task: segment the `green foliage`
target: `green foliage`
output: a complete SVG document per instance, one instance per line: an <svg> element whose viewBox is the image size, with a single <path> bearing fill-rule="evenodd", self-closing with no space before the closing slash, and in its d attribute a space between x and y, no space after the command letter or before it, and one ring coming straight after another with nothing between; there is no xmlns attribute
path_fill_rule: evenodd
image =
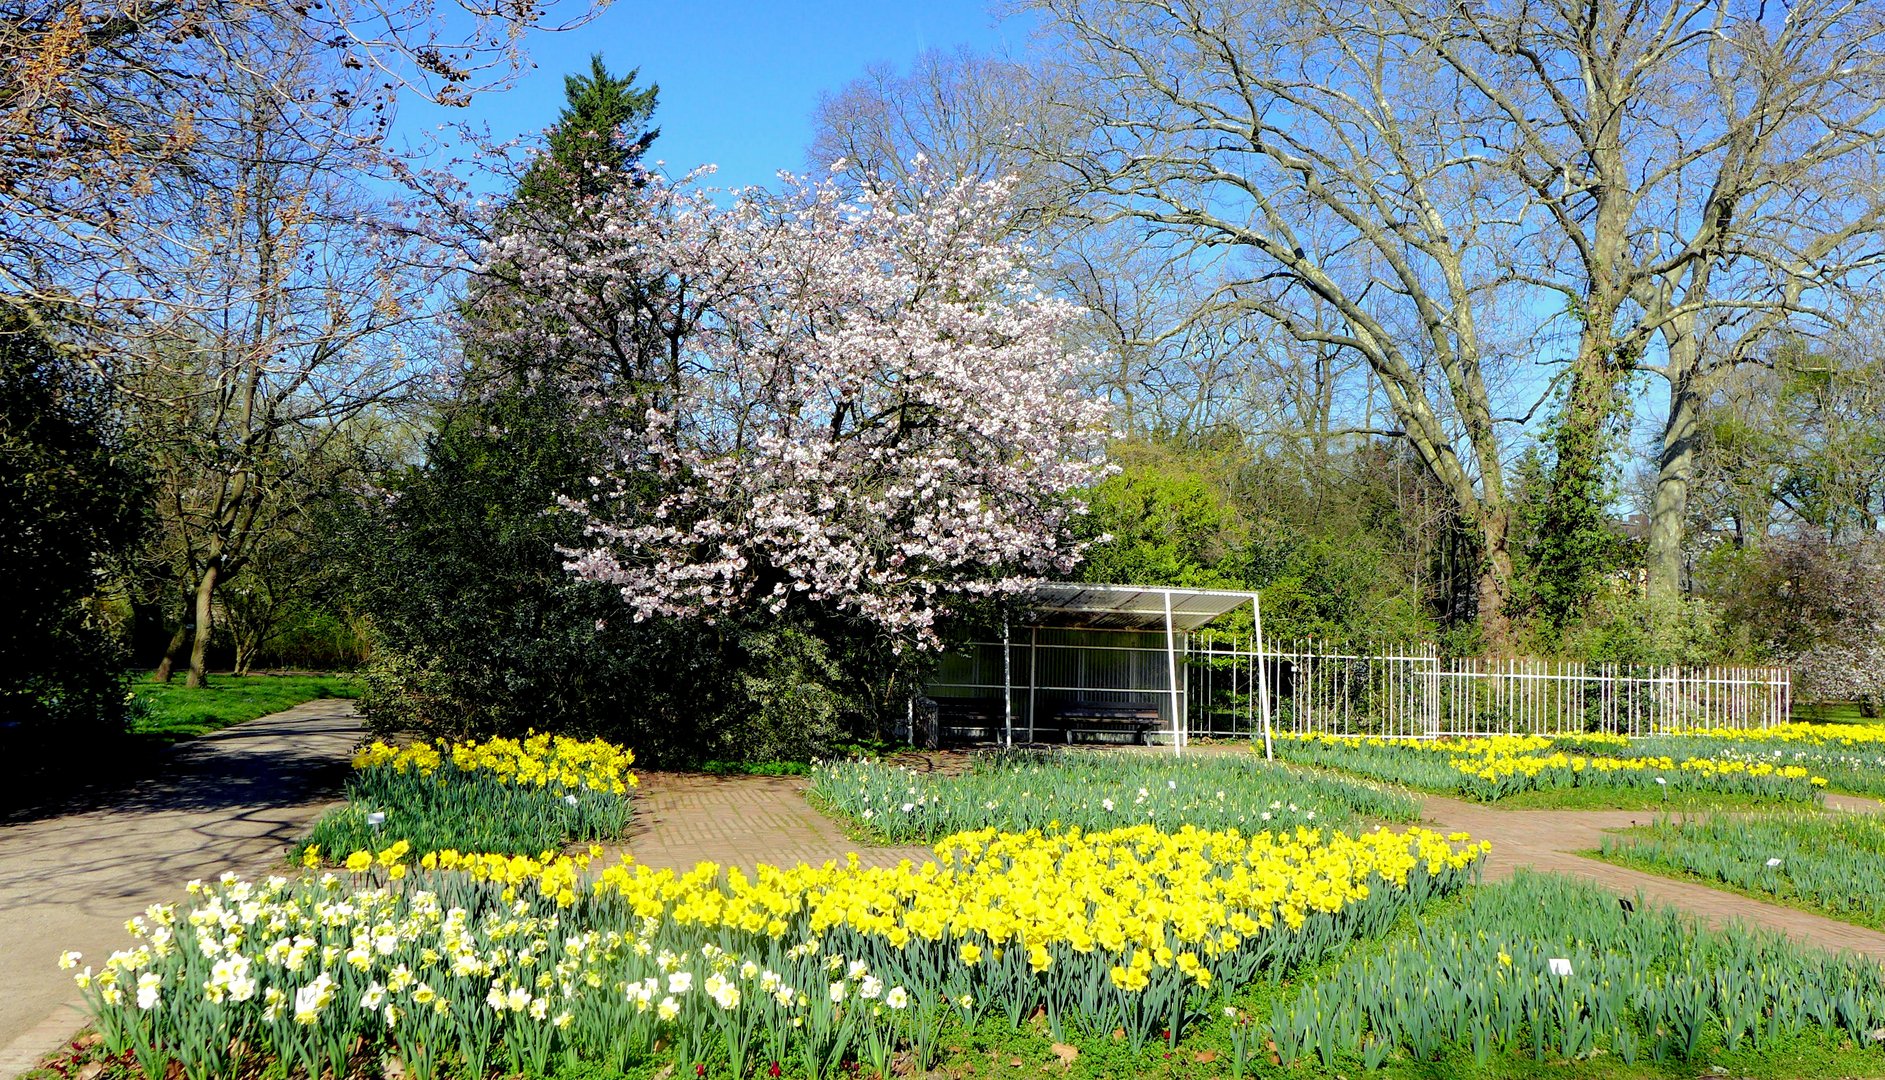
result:
<svg viewBox="0 0 1885 1080"><path fill-rule="evenodd" d="M846 733L843 717L849 704L838 688L846 675L823 641L799 627L783 624L748 632L741 641L747 662L738 674L744 714L736 725L739 745L731 748L737 757L755 760L804 760L837 744Z"/></svg>
<svg viewBox="0 0 1885 1080"><path fill-rule="evenodd" d="M1560 420L1545 434L1550 453L1538 445L1527 449L1512 470L1512 500L1515 511L1513 543L1520 580L1515 595L1516 606L1532 615L1545 652L1557 652L1564 629L1584 616L1591 601L1630 563L1628 546L1607 510L1614 497L1612 476L1592 433L1572 433Z"/></svg>
<svg viewBox="0 0 1885 1080"><path fill-rule="evenodd" d="M1260 455L1240 435L1219 433L1190 439L1147 438L1117 442L1110 451L1120 470L1089 493L1091 512L1080 527L1093 544L1079 573L1085 581L1256 590L1262 593L1266 634L1277 640L1409 640L1431 637L1436 629L1434 611L1447 601L1432 593L1430 540L1415 521L1421 508L1407 505L1390 458L1371 446L1301 461Z"/></svg>
<svg viewBox="0 0 1885 1080"><path fill-rule="evenodd" d="M564 569L558 547L580 542L580 526L555 508L558 494L579 489L595 446L576 419L569 395L549 385L510 389L452 406L428 446L425 463L387 482L391 498L363 505L335 530L348 549L354 604L371 613L376 652L363 674L362 707L377 730L416 730L435 736L518 735L532 728L575 735L603 735L644 748L651 761L687 760L711 740L711 718L727 709L723 664L740 653L728 629L674 622L635 623L625 615L620 597L607 586L576 581Z"/></svg>
<svg viewBox="0 0 1885 1080"><path fill-rule="evenodd" d="M1650 871L1684 876L1877 928L1885 928L1885 823L1864 814L1789 814L1657 820L1656 824L1603 840L1602 853L1607 859Z"/></svg>
<svg viewBox="0 0 1885 1080"><path fill-rule="evenodd" d="M0 323L0 576L9 594L5 620L0 620L0 655L7 659L0 680L0 749L32 760L60 747L123 732L126 697L123 651L98 618L96 597L103 574L131 551L144 532L146 483L131 463L106 388L13 316Z"/></svg>
<svg viewBox="0 0 1885 1080"><path fill-rule="evenodd" d="M944 776L872 761L835 762L816 767L811 793L826 808L879 839L890 842L933 841L954 832L989 827L1010 831L1079 828L1089 832L1147 823L1169 832L1188 825L1211 830L1232 829L1249 832L1307 827L1352 828L1361 820L1414 821L1419 815L1419 802L1398 791L1273 765L1242 755L1196 755L1181 757L1069 751L1041 753L1015 752L981 756L965 775Z"/></svg>
<svg viewBox="0 0 1885 1080"><path fill-rule="evenodd" d="M233 675L215 676L204 686L189 689L178 682L157 683L147 675L133 683L131 689L139 707L131 727L135 733L168 741L195 737L321 698L352 698L359 690L354 681L344 676Z"/></svg>
<svg viewBox="0 0 1885 1080"><path fill-rule="evenodd" d="M320 670L352 669L361 666L369 656L368 642L362 620L317 600L294 600L283 607L254 657L254 666L273 669L296 668Z"/></svg>
<svg viewBox="0 0 1885 1080"><path fill-rule="evenodd" d="M875 734L875 719L915 658L888 658L845 628L773 618L632 621L614 588L571 578L558 549L580 543L580 526L555 507L561 492L580 490L597 447L566 392L544 383L454 405L429 444L426 462L387 482L390 498L364 504L334 530L348 550L354 604L372 614L375 653L362 674L364 711L377 730L413 730L453 738L540 730L607 738L636 746L651 763L688 764L711 758L736 760L807 759L846 738Z"/></svg>
<svg viewBox="0 0 1885 1080"><path fill-rule="evenodd" d="M1422 612L1414 591L1398 581L1382 549L1365 544L1346 543L1334 536L1319 536L1293 529L1279 529L1253 542L1250 552L1252 582L1259 583L1263 598L1266 635L1277 641L1410 641L1429 637L1434 622Z"/></svg>
<svg viewBox="0 0 1885 1080"><path fill-rule="evenodd" d="M619 77L608 72L600 54L595 54L588 74L573 74L565 77L566 105L547 138L546 152L520 180L517 200L538 207L561 207L584 195L596 193L604 181L593 174L618 172L636 165L660 132L648 125L658 103L659 86L636 87L637 69Z"/></svg>
<svg viewBox="0 0 1885 1080"><path fill-rule="evenodd" d="M1809 349L1802 341L1786 341L1772 358L1778 381L1774 398L1774 428L1788 435L1768 455L1775 478L1770 495L1823 536L1838 539L1875 535L1885 511L1885 411L1880 408L1880 395L1885 392L1885 360L1876 349L1852 348Z"/></svg>
<svg viewBox="0 0 1885 1080"><path fill-rule="evenodd" d="M1324 1072L1373 1070L1391 1062L1448 1062L1482 1071L1522 1057L1538 1063L1585 1059L1601 1052L1629 1066L1645 1061L1704 1064L1728 1054L1770 1052L1806 1041L1829 1053L1844 1043L1875 1044L1872 1034L1885 1020L1885 971L1858 957L1833 957L1802 948L1779 933L1732 925L1715 931L1665 908L1646 907L1638 897L1634 913L1620 909L1616 898L1587 883L1522 870L1510 882L1475 890L1464 903L1378 951L1365 951L1308 981L1255 1019L1261 1042L1274 1041L1279 1058ZM1568 961L1569 974L1553 974L1552 960Z"/></svg>
<svg viewBox="0 0 1885 1080"><path fill-rule="evenodd" d="M1192 460L1158 446L1125 444L1114 449L1121 470L1098 484L1088 496L1090 514L1081 526L1090 538L1107 537L1091 548L1080 575L1086 581L1193 587L1237 587L1242 583L1234 565L1234 552L1242 544L1245 524L1230 504L1223 482L1205 471L1208 463Z"/></svg>
<svg viewBox="0 0 1885 1080"><path fill-rule="evenodd" d="M1563 627L1561 654L1590 662L1611 662L1635 665L1667 665L1700 666L1719 662L1728 652L1728 634L1716 606L1707 600L1675 596L1646 596L1633 587L1615 583L1598 591L1581 616L1567 620Z"/></svg>

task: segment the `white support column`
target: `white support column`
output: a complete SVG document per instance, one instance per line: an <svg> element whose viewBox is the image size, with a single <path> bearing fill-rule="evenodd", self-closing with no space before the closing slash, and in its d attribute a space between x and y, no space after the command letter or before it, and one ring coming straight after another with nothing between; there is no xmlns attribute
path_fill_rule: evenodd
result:
<svg viewBox="0 0 1885 1080"><path fill-rule="evenodd" d="M1260 705L1266 760L1274 760L1272 724L1268 690L1267 671L1264 662L1264 650L1259 595L1252 594L1254 642L1257 674L1256 691Z"/></svg>
<svg viewBox="0 0 1885 1080"><path fill-rule="evenodd" d="M1168 665L1168 684L1172 713L1173 735L1174 754L1182 754L1184 738L1183 719L1181 713L1175 633L1170 590L1164 590L1163 596Z"/></svg>
<svg viewBox="0 0 1885 1080"><path fill-rule="evenodd" d="M1004 613L1003 628L1004 722L1003 746L1011 749L1013 732L1012 701L1011 654L1011 636L1008 616Z"/></svg>
<svg viewBox="0 0 1885 1080"><path fill-rule="evenodd" d="M1030 745L1035 742L1036 712L1036 689L1038 682L1038 626L1030 626L1030 644L1028 656L1029 676L1029 686L1027 732L1027 741Z"/></svg>

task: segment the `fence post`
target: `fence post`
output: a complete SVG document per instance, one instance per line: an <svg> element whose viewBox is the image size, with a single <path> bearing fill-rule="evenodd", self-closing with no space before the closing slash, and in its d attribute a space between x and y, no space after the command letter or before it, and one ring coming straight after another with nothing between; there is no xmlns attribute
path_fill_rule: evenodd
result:
<svg viewBox="0 0 1885 1080"><path fill-rule="evenodd" d="M1257 692L1260 704L1266 760L1274 760L1273 741L1267 674L1264 658L1264 642L1261 623L1260 596L1253 592L1252 596L1256 681L1252 689Z"/></svg>

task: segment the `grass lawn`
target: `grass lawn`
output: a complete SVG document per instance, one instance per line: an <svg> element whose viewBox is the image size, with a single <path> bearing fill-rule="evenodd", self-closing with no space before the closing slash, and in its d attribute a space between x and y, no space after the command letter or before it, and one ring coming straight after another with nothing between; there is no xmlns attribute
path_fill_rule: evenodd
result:
<svg viewBox="0 0 1885 1080"><path fill-rule="evenodd" d="M200 736L319 698L350 698L357 695L352 679L344 675L210 675L204 688L186 689L180 676L167 685L154 682L147 673L134 681L132 691L144 707L143 714L134 720L131 733L167 743Z"/></svg>
<svg viewBox="0 0 1885 1080"><path fill-rule="evenodd" d="M1878 724L1880 719L1863 717L1858 702L1808 703L1795 702L1790 718L1793 722L1812 723Z"/></svg>

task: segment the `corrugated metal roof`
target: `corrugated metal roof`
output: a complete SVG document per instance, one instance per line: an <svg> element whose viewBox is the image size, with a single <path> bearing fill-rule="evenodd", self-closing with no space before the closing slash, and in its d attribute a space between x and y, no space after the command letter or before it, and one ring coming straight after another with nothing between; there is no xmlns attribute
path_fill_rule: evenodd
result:
<svg viewBox="0 0 1885 1080"><path fill-rule="evenodd" d="M1249 592L1137 586L1113 584L1043 583L1030 592L1029 603L1036 625L1120 629L1164 629L1168 594L1173 627L1184 630L1196 629L1233 610L1250 604L1257 594Z"/></svg>

